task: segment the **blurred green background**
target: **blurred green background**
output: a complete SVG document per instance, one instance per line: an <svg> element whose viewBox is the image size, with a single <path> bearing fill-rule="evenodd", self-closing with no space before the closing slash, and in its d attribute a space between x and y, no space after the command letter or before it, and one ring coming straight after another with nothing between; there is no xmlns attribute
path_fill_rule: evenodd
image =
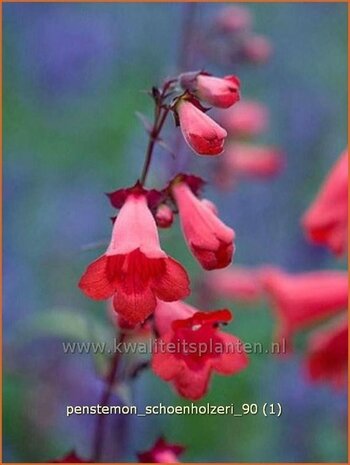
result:
<svg viewBox="0 0 350 465"><path fill-rule="evenodd" d="M151 101L143 91L174 72L186 6L182 4L31 4L4 4L3 9L3 55L4 271L4 442L4 462L45 461L57 458L75 447L82 456L90 454L93 417L65 417L66 404L88 405L98 402L102 385L90 355L63 355L62 340L89 340L90 334L108 335L111 325L106 315L106 304L89 301L79 291L76 284L85 266L104 249L84 250L85 244L108 240L112 211L103 193L135 183L145 151L146 137L134 111L151 112ZM269 106L271 113L271 131L260 140L280 146L286 153L287 165L282 175L271 181L242 182L234 191L224 194L208 187L205 195L217 203L222 218L235 229L237 237L236 263L252 266L271 262L293 272L346 265L335 261L326 250L306 244L298 222L333 162L346 145L347 129L347 4L247 4L255 19L255 31L266 35L273 43L274 53L269 63L261 67L235 65L222 67L200 58L193 65L193 69L203 68L218 74L237 73L242 81L242 96L258 99ZM346 462L346 395L323 386L308 385L303 376L301 366L303 343L291 358L254 355L247 371L230 378L216 377L203 403L281 402L285 408L282 417L173 416L109 418L105 461L135 461L135 452L147 449L161 433L170 441L187 445L183 461L280 462ZM248 307L226 302L236 315L230 329L245 341L269 343L275 323L266 305ZM130 394L137 406L162 402L174 405L180 401L165 383L146 371L133 384L129 394L123 386L114 399L114 403ZM164 248L187 267L194 283L200 278L201 270L187 251L177 225L161 234ZM170 155L158 149L152 166L151 184L160 185L165 179ZM197 6L197 28L205 28L223 5L203 4ZM190 154L193 169L209 174L216 161L196 159Z"/></svg>

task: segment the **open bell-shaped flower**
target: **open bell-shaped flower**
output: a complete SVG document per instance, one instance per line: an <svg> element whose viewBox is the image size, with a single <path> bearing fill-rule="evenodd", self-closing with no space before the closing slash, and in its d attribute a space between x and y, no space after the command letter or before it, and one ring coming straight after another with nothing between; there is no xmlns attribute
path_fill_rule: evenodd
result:
<svg viewBox="0 0 350 465"><path fill-rule="evenodd" d="M132 324L142 323L153 311L156 305L156 297L165 301L174 301L189 295L189 279L185 270L182 265L169 256L161 249L156 224L151 212L148 207L146 195L136 188L130 190L122 207L114 223L111 241L106 251L103 255L88 266L79 283L80 289L89 297L96 300L104 300L113 296L113 305L115 310L127 321Z"/></svg>
<svg viewBox="0 0 350 465"><path fill-rule="evenodd" d="M248 358L243 349L241 341L235 336L220 331L218 327L220 323L226 323L231 320L231 313L227 310L217 310L203 313L183 302L169 303L163 303L156 311L158 321L162 321L160 337L156 342L152 360L152 368L156 375L173 385L178 394L188 399L197 400L201 398L207 393L212 373L216 372L223 375L233 375L245 369L248 364ZM179 315L183 316L178 319Z"/></svg>

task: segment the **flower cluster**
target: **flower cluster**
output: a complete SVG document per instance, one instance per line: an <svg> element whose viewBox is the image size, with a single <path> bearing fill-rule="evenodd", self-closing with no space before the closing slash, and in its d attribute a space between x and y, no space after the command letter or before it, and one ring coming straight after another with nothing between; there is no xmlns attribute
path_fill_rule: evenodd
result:
<svg viewBox="0 0 350 465"><path fill-rule="evenodd" d="M176 108L178 121L186 141L193 151L201 155L217 155L222 152L225 139L229 139L225 151L225 157L221 158L215 169L215 180L217 185L224 188L231 187L239 178L269 178L278 174L283 166L284 157L280 149L272 145L262 145L250 140L267 131L269 116L266 107L259 102L244 100L234 105L239 99L240 83L236 76L226 76L222 78L213 77L202 71L181 74L179 81L186 93L178 100ZM202 56L220 64L229 65L243 63L259 64L266 63L272 52L272 46L265 36L255 34L253 30L253 19L249 10L242 6L235 5L221 9L210 25L205 25L193 35L193 44L197 57ZM217 123L206 115L206 108L201 104L207 104L216 108Z"/></svg>
<svg viewBox="0 0 350 465"><path fill-rule="evenodd" d="M209 56L212 60L222 64L243 63L248 63L258 65L266 63L272 54L272 44L265 35L256 34L253 29L253 18L249 10L242 6L235 5L222 8L214 19L208 31L199 37L204 45L201 49L205 55Z"/></svg>
<svg viewBox="0 0 350 465"><path fill-rule="evenodd" d="M197 156L219 157L215 162L214 179L218 187L226 188L243 178L267 179L279 173L284 164L284 155L278 147L260 144L256 139L267 131L269 124L269 110L259 102L241 98L241 81L234 75L214 76L202 70L183 72L149 91L155 107L153 123L140 114L149 137L144 163L139 179L130 187L124 187L107 194L112 207L116 210L109 245L103 254L88 265L79 282L79 289L92 300L106 300L110 319L117 330L121 341L150 339L154 348L151 357L133 370L118 369L119 355L115 355L105 377L106 386L101 403L107 405L114 389L119 382L132 379L140 368L150 367L153 373L168 384L177 395L195 402L207 395L213 375L234 376L247 368L249 361L238 337L223 329L232 319L232 312L225 308L206 310L212 297L255 303L264 298L270 303L277 322L276 340L287 340L289 349L297 332L331 319L331 325L314 333L309 339L305 363L306 372L312 381L325 381L336 387L344 385L346 378L348 325L344 318L348 297L348 278L344 271L321 271L293 274L272 266L257 268L231 267L236 245L235 231L221 220L215 204L202 196L204 180L182 168L172 172L161 188L145 188L146 182L156 144L172 149L162 140L162 131L169 115L173 116L180 136ZM266 62L272 53L272 46L266 37L254 33L252 16L244 7L235 5L223 8L208 27L196 32L195 50L220 64L244 63L259 64ZM347 175L348 153L344 152L301 221L306 235L313 243L325 245L337 256L343 255L347 247ZM206 274L201 289L205 305L192 306L185 300L191 295L191 280L184 266L162 248L158 229L171 228L178 217L184 241L193 257ZM169 443L161 436L150 449L136 454L140 463L177 463L185 449L182 445ZM101 459L102 419L96 430L93 461ZM73 452L55 462L62 463L85 462ZM207 113L213 108L214 119Z"/></svg>
<svg viewBox="0 0 350 465"><path fill-rule="evenodd" d="M229 108L240 100L240 82L236 76L218 78L201 71L180 74L177 78L166 81L160 89L153 88L150 94L155 103L155 118L152 126L143 118L150 138L140 179L131 187L122 188L107 194L112 206L120 212L113 218L113 227L110 242L105 252L87 267L79 282L79 287L84 294L93 300L107 300L112 323L118 327L121 340L131 340L133 334L146 337L157 336L155 344L162 343L165 350L153 351L151 366L154 373L171 385L180 396L196 401L206 395L212 374L234 375L248 366L247 355L236 347L240 342L237 337L219 330L220 324L226 324L233 318L229 310L200 311L183 301L190 293L190 279L183 265L167 254L161 247L158 228L169 228L173 225L175 214L179 216L182 232L189 250L204 270L215 270L225 268L231 263L235 249L235 231L220 220L216 207L211 201L201 198L200 193L205 181L195 175L178 173L161 189L146 189L145 184L155 144L161 142L161 131L169 113L173 114L186 142L197 155L221 155L227 132L206 114L208 109L201 105L206 104L221 108ZM150 451L139 454L139 462L176 462L182 447L167 444L161 437ZM114 358L108 378L107 399L113 385L118 368L118 359ZM98 458L101 450L97 428L97 447L93 458ZM141 367L148 366L148 362L143 362Z"/></svg>
<svg viewBox="0 0 350 465"><path fill-rule="evenodd" d="M235 336L218 331L218 325L227 323L232 317L229 310L201 312L182 301L190 294L190 279L184 267L161 248L158 228L171 228L174 216L178 214L184 238L189 250L204 270L215 270L225 268L231 263L235 248L235 231L220 220L216 207L211 201L201 198L200 193L205 181L196 176L180 173L171 179L163 189L145 189L144 184L152 153L154 143L160 140L160 131L168 114L172 111L188 145L199 155L220 155L227 132L206 114L205 103L221 108L229 108L240 99L240 82L234 75L221 78L214 77L204 72L181 73L178 78L166 81L161 89L153 89L151 94L155 102L156 113L154 125L149 130L150 142L142 175L134 186L117 190L107 195L113 207L120 211L114 221L110 242L105 253L90 264L79 281L79 287L91 299L112 301L112 306L118 317L113 320L123 332L141 325L149 327L149 323L153 321L154 333L160 336L160 342L165 343L166 351L154 353L152 360L153 371L161 378L171 383L179 395L194 400L201 399L207 392L212 371L231 376L247 367L248 359L244 352L228 350L227 345L236 345L239 341ZM201 354L197 346L191 354L186 353L182 344L176 352L170 351L168 344L176 341L202 345L207 344L212 348ZM213 343L217 350L212 350Z"/></svg>
<svg viewBox="0 0 350 465"><path fill-rule="evenodd" d="M157 225L169 227L168 219L173 217L174 211L178 211L185 240L191 252L205 270L224 268L232 261L235 233L219 219L212 206L197 196L203 182L199 177L179 174L161 191L148 191L138 183L131 188L119 190L108 195L112 205L120 210L114 222L110 244L104 254L88 266L79 283L80 289L89 297L95 300L105 300L113 297L114 310L129 323L135 325L143 322L154 312L157 301L172 302L183 299L190 294L189 278L184 267L161 249Z"/></svg>
<svg viewBox="0 0 350 465"><path fill-rule="evenodd" d="M316 244L326 245L332 253L339 257L347 251L348 243L348 150L346 149L341 155L324 182L316 198L302 219L304 230L308 238ZM335 387L346 387L347 379L348 355L348 321L345 315L332 322L329 326L314 333L309 342L307 355L306 370L311 380L318 381L327 381ZM328 283L330 297L338 291L339 295L334 295L334 300L342 300L343 310L347 309L348 305L348 272L337 272L343 276L342 291L342 296L338 288L331 289Z"/></svg>
<svg viewBox="0 0 350 465"><path fill-rule="evenodd" d="M348 296L348 280L346 272L330 270L299 273L288 273L276 267L268 266L250 269L238 266L234 266L214 273L205 277L203 284L203 292L228 300L237 301L252 304L266 298L273 308L274 314L278 322L275 339L280 342L285 339L287 343L291 343L293 336L298 332L332 316L340 314L346 309Z"/></svg>
<svg viewBox="0 0 350 465"><path fill-rule="evenodd" d="M235 251L235 232L220 219L215 204L200 195L205 182L194 174L177 173L162 189L146 189L145 184L155 143L162 142L161 131L168 116L171 112L188 146L199 156L218 156L223 152L225 140L229 137L228 145L216 168L216 182L225 187L241 177L269 177L279 172L283 164L283 156L280 150L273 147L258 145L250 140L267 131L269 120L268 110L258 102L240 99L240 80L235 76L215 77L203 71L183 73L173 79L167 80L160 89L153 88L151 94L155 104L155 117L153 125L146 125L149 136L149 143L141 176L134 185L107 194L112 206L119 211L113 221L111 240L104 254L90 264L79 281L79 288L93 300L109 300L113 320L121 334L145 334L147 338L156 335L155 347L161 343L163 350L154 350L150 363L153 372L172 387L178 395L196 402L207 394L213 374L234 375L247 368L248 358L238 337L219 329L231 320L233 314L227 309L201 311L184 301L191 293L189 276L183 265L169 255L161 247L158 228L171 228L178 214L184 239L192 255L204 270L213 272L205 280L205 288L210 294L237 300L256 302L264 296L270 301L278 321L277 339L290 343L296 333L328 318L341 315L347 305L348 285L346 272L338 271L311 272L294 275L273 267L251 270L237 267L228 269ZM309 238L315 242L325 244L336 254L341 255L346 249L347 221L347 151L342 156L304 218L303 225ZM314 380L326 380L337 386L345 381L347 353L347 325L342 321L338 324L317 333L310 339L306 364L308 375ZM245 9L231 7L215 21L216 32L227 41L235 40L235 55L259 62L265 60L270 52L267 42L251 34L251 20ZM140 462L176 463L183 446L167 444L161 437L151 450L138 455ZM206 105L216 108L217 122L208 115Z"/></svg>
<svg viewBox="0 0 350 465"><path fill-rule="evenodd" d="M103 300L113 297L114 309L127 321L132 324L142 323L153 313L158 299L167 302L172 302L185 298L190 293L188 276L182 265L165 253L160 246L157 227L170 227L173 220L173 210L178 211L186 241L191 251L203 267L208 270L226 267L231 261L234 250L234 231L222 223L208 202L200 201L196 195L203 182L197 177L179 174L162 191L146 190L143 186L143 178L130 188L120 189L108 195L112 206L120 210L114 222L111 240L106 252L89 266L79 282L79 287L89 298ZM211 104L225 108L231 106L239 100L239 81L234 75L223 79L210 76L205 72L181 74L178 79L167 81L161 90L153 89L152 94L154 98L158 117L151 132L151 144L158 135L169 110L173 111L180 125L186 141L199 154L218 155L222 150L223 142L226 132L205 114L198 99ZM184 92L174 98L169 106L166 102L166 98L175 91L180 84ZM173 209L169 207L169 203L173 205Z"/></svg>
<svg viewBox="0 0 350 465"><path fill-rule="evenodd" d="M179 80L181 87L186 91L175 103L174 109L185 140L191 149L199 155L220 155L223 151L224 142L227 135L227 131L209 117L206 113L207 109L202 106L200 102L219 108L229 108L240 100L240 80L235 76L227 76L223 78L219 78L211 76L207 73L201 72L191 72L180 75Z"/></svg>
<svg viewBox="0 0 350 465"><path fill-rule="evenodd" d="M289 273L273 266L268 266L252 269L235 266L210 274L204 278L202 290L204 298L215 296L229 300L254 303L264 298L272 305L274 315L277 320L276 340L280 342L285 341L285 347L291 350L293 337L298 333L311 328L318 324L330 322L315 332L310 337L306 351L305 370L310 380L329 382L333 387L345 386L347 367L347 357L348 325L345 315L348 304L348 275L346 271L338 270L329 270L298 273ZM348 152L344 151L327 177L316 198L302 219L302 224L307 238L316 244L326 245L337 257L344 254L347 249L348 191Z"/></svg>
<svg viewBox="0 0 350 465"><path fill-rule="evenodd" d="M231 187L237 180L249 178L262 179L267 179L279 174L284 164L284 157L282 152L279 148L268 145L262 145L251 140L264 133L268 129L269 123L269 114L268 110L262 103L251 100L242 100L235 106L227 110L221 110L217 115L219 122L228 130L228 142L225 155L220 161L217 167L215 175L215 181L218 187L225 189Z"/></svg>

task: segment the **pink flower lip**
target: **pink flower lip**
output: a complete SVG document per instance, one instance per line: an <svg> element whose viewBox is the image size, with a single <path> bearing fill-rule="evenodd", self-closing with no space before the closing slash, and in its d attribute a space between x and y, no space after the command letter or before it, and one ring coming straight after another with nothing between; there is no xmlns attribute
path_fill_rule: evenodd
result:
<svg viewBox="0 0 350 465"><path fill-rule="evenodd" d="M198 326L201 326L205 324L214 325L221 323L228 323L232 319L232 315L230 311L226 309L209 312L202 312L198 311L192 316L186 319L181 319L173 321L172 325L172 329L191 328Z"/></svg>
<svg viewBox="0 0 350 465"><path fill-rule="evenodd" d="M193 308L189 309L187 304L177 302L177 314L173 316L173 321L166 331L161 334L161 351L155 350L152 359L152 369L159 377L173 385L178 394L188 399L197 400L201 398L207 393L211 376L214 371L223 375L233 375L245 369L248 364L248 358L244 351L238 349L241 345L239 339L232 335L219 331L218 323L227 323L231 318L231 314L227 309L208 312L200 312ZM173 307L174 304L164 304L161 311L171 316L171 310L167 310L166 306ZM181 313L186 314L190 310L191 316L176 319ZM209 349L199 353L198 347L205 347ZM186 345L197 349L189 351L185 350ZM172 350L173 345L178 349ZM220 348L220 352L214 349Z"/></svg>

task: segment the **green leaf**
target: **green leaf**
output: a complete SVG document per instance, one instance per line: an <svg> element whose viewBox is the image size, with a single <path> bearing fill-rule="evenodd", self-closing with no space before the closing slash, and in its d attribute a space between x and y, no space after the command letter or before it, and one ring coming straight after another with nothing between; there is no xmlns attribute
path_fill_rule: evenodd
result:
<svg viewBox="0 0 350 465"><path fill-rule="evenodd" d="M106 325L94 320L86 313L67 308L54 308L45 312L41 312L29 321L26 322L20 329L21 336L19 339L26 343L31 341L40 337L54 337L68 339L76 341L96 341L100 342L107 341L111 341L113 334L112 330Z"/></svg>

